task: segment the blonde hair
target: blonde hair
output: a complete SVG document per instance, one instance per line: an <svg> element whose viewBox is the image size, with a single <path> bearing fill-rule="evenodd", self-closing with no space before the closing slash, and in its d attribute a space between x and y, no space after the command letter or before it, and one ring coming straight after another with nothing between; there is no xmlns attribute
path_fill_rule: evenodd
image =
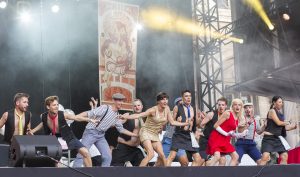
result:
<svg viewBox="0 0 300 177"><path fill-rule="evenodd" d="M238 118L238 124L241 125L245 124L246 123L244 117L244 110L243 105L244 105L242 100L237 98L235 99L233 99L230 107L231 112L233 112L232 106L233 108L234 103L241 104L241 108L240 112L236 115Z"/></svg>

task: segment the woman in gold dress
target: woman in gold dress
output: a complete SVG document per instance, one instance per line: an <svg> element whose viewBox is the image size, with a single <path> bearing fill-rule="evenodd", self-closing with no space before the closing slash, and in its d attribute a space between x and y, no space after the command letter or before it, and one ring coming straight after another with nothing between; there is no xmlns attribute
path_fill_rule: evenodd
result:
<svg viewBox="0 0 300 177"><path fill-rule="evenodd" d="M168 105L168 96L165 92L160 92L157 96L157 105L139 114L134 114L130 115L127 113L120 116L120 118L125 119L137 119L141 117L147 117L145 124L142 127L139 133L140 140L146 150L147 154L140 164L140 166L147 166L148 162L154 157L154 150L158 155L158 160L162 161L164 166L167 166L166 159L163 152L162 145L159 138L159 134L162 130L163 126L169 121L171 125L178 126L184 126L189 125L189 122L183 122L185 123L178 122L173 120L170 109Z"/></svg>

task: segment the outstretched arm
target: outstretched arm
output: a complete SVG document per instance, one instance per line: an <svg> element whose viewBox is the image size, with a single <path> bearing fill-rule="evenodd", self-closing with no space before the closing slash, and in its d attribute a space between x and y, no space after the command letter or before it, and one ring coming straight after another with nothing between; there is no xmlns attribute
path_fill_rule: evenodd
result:
<svg viewBox="0 0 300 177"><path fill-rule="evenodd" d="M222 115L215 124L214 127L216 130L217 131L221 134L225 136L230 136L232 132L227 132L223 130L220 126L220 125L226 121L228 118L229 120L230 115L231 114L227 111L222 114Z"/></svg>
<svg viewBox="0 0 300 177"><path fill-rule="evenodd" d="M213 112L211 112L207 113L207 114L203 119L201 122L200 126L201 126L203 129L205 125L213 118L214 114Z"/></svg>
<svg viewBox="0 0 300 177"><path fill-rule="evenodd" d="M292 130L297 129L297 124L296 123L292 123L288 125L286 125L285 129L286 127L286 131L288 131Z"/></svg>
<svg viewBox="0 0 300 177"><path fill-rule="evenodd" d="M65 119L66 119L82 122L90 122L96 124L100 121L99 120L93 119L88 118L87 116L75 115L68 114L64 114Z"/></svg>
<svg viewBox="0 0 300 177"><path fill-rule="evenodd" d="M118 138L118 142L121 143L126 144L126 145L134 147L134 146L138 146L140 143L139 138L134 136L135 137L131 137L131 139L127 141L126 141L122 138L119 136ZM138 134L139 130L140 130L139 125L139 121L137 118L135 121L135 127L133 131L134 134Z"/></svg>
<svg viewBox="0 0 300 177"><path fill-rule="evenodd" d="M133 114L129 115L129 113L125 113L125 114L119 116L120 119L137 119L141 117L146 117L152 114L152 113L154 109L154 113L155 112L154 108L151 108L146 111L138 114Z"/></svg>
<svg viewBox="0 0 300 177"><path fill-rule="evenodd" d="M0 120L0 128L2 128L6 122L7 121L8 113L9 112L5 112L2 116Z"/></svg>
<svg viewBox="0 0 300 177"><path fill-rule="evenodd" d="M173 110L174 111L176 112L173 112L173 116L172 118L171 112L168 106L167 108L165 108L167 112L167 118L171 125L176 126L185 126L189 125L189 122L179 122L174 120L176 117L176 115L178 111L178 109L175 109L175 106Z"/></svg>
<svg viewBox="0 0 300 177"><path fill-rule="evenodd" d="M272 110L269 110L269 118L270 118L279 126L285 126L289 124L288 122L281 121L278 117L274 109L270 109Z"/></svg>
<svg viewBox="0 0 300 177"><path fill-rule="evenodd" d="M28 131L29 136L30 135L34 135L34 133L35 133L43 128L43 123L42 122L39 124L34 128Z"/></svg>
<svg viewBox="0 0 300 177"><path fill-rule="evenodd" d="M120 133L133 137L137 137L139 136L135 133L129 131L125 129Z"/></svg>

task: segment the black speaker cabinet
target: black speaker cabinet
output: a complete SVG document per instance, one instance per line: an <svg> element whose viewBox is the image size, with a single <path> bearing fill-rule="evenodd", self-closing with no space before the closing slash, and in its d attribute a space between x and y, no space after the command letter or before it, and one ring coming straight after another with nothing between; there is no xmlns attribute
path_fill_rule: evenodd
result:
<svg viewBox="0 0 300 177"><path fill-rule="evenodd" d="M14 167L54 167L56 163L55 160L59 161L62 155L62 148L60 144L55 136L39 136L21 135L17 135L13 137L10 148L9 162L9 166Z"/></svg>
<svg viewBox="0 0 300 177"><path fill-rule="evenodd" d="M9 148L10 146L6 144L0 144L0 167L6 167L8 166Z"/></svg>

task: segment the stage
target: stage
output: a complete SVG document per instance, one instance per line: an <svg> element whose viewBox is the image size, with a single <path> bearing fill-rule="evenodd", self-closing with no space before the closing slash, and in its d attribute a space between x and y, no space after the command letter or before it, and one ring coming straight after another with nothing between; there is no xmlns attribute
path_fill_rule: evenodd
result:
<svg viewBox="0 0 300 177"><path fill-rule="evenodd" d="M300 165L273 165L271 166L255 166L217 167L166 167L168 168L160 167L109 167L81 168L77 168L81 171L95 177L160 177L214 177L259 177L289 177L300 176ZM4 176L21 177L27 176L34 177L59 177L64 176L81 177L85 175L67 168L0 168L0 176Z"/></svg>

